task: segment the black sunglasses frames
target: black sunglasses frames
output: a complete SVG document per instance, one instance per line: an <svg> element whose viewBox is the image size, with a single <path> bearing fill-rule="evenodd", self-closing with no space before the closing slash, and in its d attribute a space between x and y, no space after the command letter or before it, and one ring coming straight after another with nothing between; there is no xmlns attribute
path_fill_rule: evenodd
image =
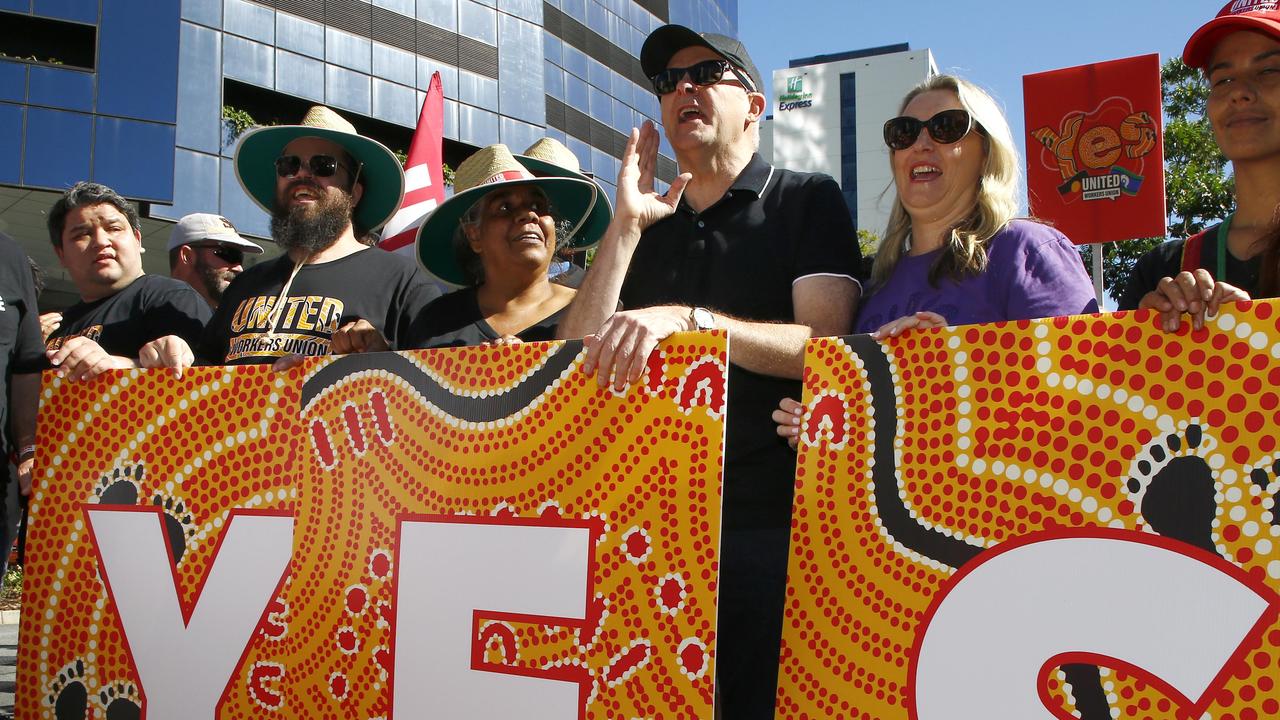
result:
<svg viewBox="0 0 1280 720"><path fill-rule="evenodd" d="M974 120L968 111L961 109L953 109L939 112L927 120L920 120L914 117L904 116L893 118L885 123L883 132L886 145L893 150L905 150L915 144L922 130L927 129L930 136L935 142L946 145L955 143L967 136L970 131L976 129L981 133L983 129Z"/></svg>
<svg viewBox="0 0 1280 720"><path fill-rule="evenodd" d="M192 248L198 250L207 250L216 257L225 262L231 265L239 265L243 264L244 256L244 251L238 248L230 247L220 244L211 244L209 245L191 245Z"/></svg>
<svg viewBox="0 0 1280 720"><path fill-rule="evenodd" d="M758 92L749 78L726 60L713 60L699 62L686 68L668 68L650 77L655 93L659 96L674 92L683 78L687 73L694 85L703 86L713 85L722 81L725 73L730 71L749 93Z"/></svg>
<svg viewBox="0 0 1280 720"><path fill-rule="evenodd" d="M329 177L334 175L339 167L350 170L333 156L327 155L313 155L308 159L307 164L311 174L316 177ZM302 159L295 155L283 155L275 159L275 168L278 176L284 178L296 176L302 166Z"/></svg>

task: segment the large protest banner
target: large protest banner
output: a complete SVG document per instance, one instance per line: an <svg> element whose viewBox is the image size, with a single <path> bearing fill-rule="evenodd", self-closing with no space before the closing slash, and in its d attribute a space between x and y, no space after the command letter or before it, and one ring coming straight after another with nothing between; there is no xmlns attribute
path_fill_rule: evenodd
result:
<svg viewBox="0 0 1280 720"><path fill-rule="evenodd" d="M1259 302L1227 306L1199 332L1164 333L1146 311L911 332L881 345L865 336L809 342L777 717L935 720L943 718L1243 719L1280 717L1280 509L1280 304Z"/></svg>
<svg viewBox="0 0 1280 720"><path fill-rule="evenodd" d="M580 373L581 343L517 345L326 359L282 375L261 367L196 369L179 380L161 371L127 371L79 384L46 377L31 520L16 703L18 718L53 718L150 718L554 718L711 717L727 343L723 333L677 335L655 352L644 383L619 395Z"/></svg>
<svg viewBox="0 0 1280 720"><path fill-rule="evenodd" d="M1166 224L1160 67L1159 56L1154 54L1081 66L1023 76L1029 207L1032 215L1050 222L1078 245L1165 235Z"/></svg>

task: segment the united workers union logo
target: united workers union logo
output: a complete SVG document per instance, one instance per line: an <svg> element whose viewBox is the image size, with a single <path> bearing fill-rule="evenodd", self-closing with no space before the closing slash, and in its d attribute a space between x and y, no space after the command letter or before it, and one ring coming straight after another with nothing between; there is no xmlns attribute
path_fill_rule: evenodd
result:
<svg viewBox="0 0 1280 720"><path fill-rule="evenodd" d="M1219 15L1227 14L1232 15L1253 12L1274 11L1280 3L1275 0L1235 0L1227 12Z"/></svg>
<svg viewBox="0 0 1280 720"><path fill-rule="evenodd" d="M787 91L779 97L778 111L786 111L811 107L813 103L813 93L804 92L804 75L787 77Z"/></svg>
<svg viewBox="0 0 1280 720"><path fill-rule="evenodd" d="M1071 111L1062 118L1057 129L1047 126L1033 130L1030 135L1045 148L1041 153L1041 161L1046 168L1059 170L1063 181L1058 189L1067 205L1077 200L1115 200L1122 196L1136 196L1141 190L1146 156L1156 147L1158 128L1150 113L1141 110L1135 111L1129 98L1112 97L1105 100L1092 112Z"/></svg>

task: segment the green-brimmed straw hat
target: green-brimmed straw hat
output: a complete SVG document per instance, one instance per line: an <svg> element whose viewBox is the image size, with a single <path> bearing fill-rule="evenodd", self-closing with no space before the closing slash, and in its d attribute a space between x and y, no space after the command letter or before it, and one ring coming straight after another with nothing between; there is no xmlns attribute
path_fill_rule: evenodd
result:
<svg viewBox="0 0 1280 720"><path fill-rule="evenodd" d="M553 138L541 138L522 154L514 157L537 176L580 178L590 180L580 169L579 161L574 153L561 143ZM580 231L573 238L572 247L579 251L588 250L599 243L612 219L612 211L608 196L601 190L596 203Z"/></svg>
<svg viewBox="0 0 1280 720"><path fill-rule="evenodd" d="M420 225L416 239L416 254L423 269L443 282L459 287L469 283L466 274L458 262L453 245L453 236L462 218L472 206L490 192L506 186L525 184L535 185L543 190L557 216L571 223L570 236L576 238L580 229L591 214L600 193L596 185L585 178L555 177L538 177L516 160L506 145L498 144L482 148L460 164L454 174L454 195L438 206Z"/></svg>
<svg viewBox="0 0 1280 720"><path fill-rule="evenodd" d="M359 165L358 172L364 183L364 192L353 214L353 221L359 230L367 232L382 227L397 211L402 203L404 188L403 168L393 153L379 142L359 135L351 123L326 106L312 106L299 125L261 127L244 135L235 152L234 163L237 177L243 189L256 203L270 214L274 212L277 179L274 161L293 140L304 137L317 137L341 145Z"/></svg>

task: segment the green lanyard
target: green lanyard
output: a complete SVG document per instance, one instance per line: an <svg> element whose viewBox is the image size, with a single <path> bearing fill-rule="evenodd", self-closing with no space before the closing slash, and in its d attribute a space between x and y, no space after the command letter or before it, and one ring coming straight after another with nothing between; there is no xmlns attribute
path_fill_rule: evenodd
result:
<svg viewBox="0 0 1280 720"><path fill-rule="evenodd" d="M1216 282L1221 282L1225 280L1226 274L1226 250L1230 225L1233 219L1234 214L1228 214L1217 230L1217 272L1214 278Z"/></svg>

